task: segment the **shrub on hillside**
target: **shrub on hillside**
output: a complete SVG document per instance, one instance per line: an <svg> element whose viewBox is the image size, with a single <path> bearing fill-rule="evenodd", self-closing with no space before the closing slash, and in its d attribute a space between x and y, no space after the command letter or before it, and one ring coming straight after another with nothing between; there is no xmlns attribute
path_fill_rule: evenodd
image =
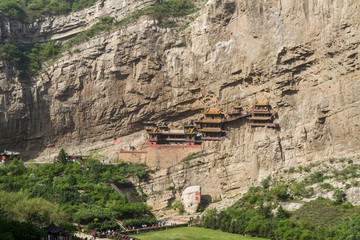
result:
<svg viewBox="0 0 360 240"><path fill-rule="evenodd" d="M334 199L333 204L336 205L340 205L346 201L346 194L342 191L338 189L334 191L333 196Z"/></svg>
<svg viewBox="0 0 360 240"><path fill-rule="evenodd" d="M261 185L265 190L269 188L270 184L271 178L269 175L268 177L264 179L261 181Z"/></svg>
<svg viewBox="0 0 360 240"><path fill-rule="evenodd" d="M126 220L123 222L123 226L126 227L126 226L131 227L141 227L143 225L151 226L152 225L157 223L157 222L156 218L140 218L138 219L134 219Z"/></svg>
<svg viewBox="0 0 360 240"><path fill-rule="evenodd" d="M288 185L284 184L280 184L275 187L275 188L271 190L274 195L275 195L277 199L282 200L283 200L283 201L288 199L289 198L288 189Z"/></svg>

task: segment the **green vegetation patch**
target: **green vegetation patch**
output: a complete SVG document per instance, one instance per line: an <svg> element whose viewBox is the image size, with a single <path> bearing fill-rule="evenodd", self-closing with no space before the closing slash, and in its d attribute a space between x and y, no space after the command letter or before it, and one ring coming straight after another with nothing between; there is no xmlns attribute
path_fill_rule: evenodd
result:
<svg viewBox="0 0 360 240"><path fill-rule="evenodd" d="M165 27L174 27L178 25L171 19L173 18L177 18L185 16L193 13L197 11L196 7L191 1L187 0L165 0L160 4L155 4L155 5L144 10L143 13L151 17L159 22L160 26Z"/></svg>
<svg viewBox="0 0 360 240"><path fill-rule="evenodd" d="M63 46L63 50L67 49L73 46L89 40L91 38L97 35L106 31L110 31L112 28L114 24L114 18L110 17L100 17L98 22L89 28L89 29L82 32L78 34L65 45Z"/></svg>
<svg viewBox="0 0 360 240"><path fill-rule="evenodd" d="M37 43L33 45L23 46L17 46L7 41L5 44L0 45L0 59L7 61L17 70L17 75L19 79L23 84L29 82L30 78L34 76L41 68L43 63L49 60L54 59L62 52L62 47L54 41L49 41L48 43L42 44ZM15 75L11 76L14 77Z"/></svg>
<svg viewBox="0 0 360 240"><path fill-rule="evenodd" d="M0 0L0 17L12 20L20 20L30 22L43 15L47 16L54 15L68 14L74 11L77 11L90 6L94 4L97 0L25 0Z"/></svg>
<svg viewBox="0 0 360 240"><path fill-rule="evenodd" d="M345 203L337 205L329 199L320 198L313 201L305 203L302 207L294 212L294 214L299 220L312 222L311 223L316 226L322 226L333 227L339 225L342 221L344 217L349 217L354 214L355 214L360 216L360 207Z"/></svg>
<svg viewBox="0 0 360 240"><path fill-rule="evenodd" d="M174 201L171 207L171 209L178 210L179 213L182 214L184 213L184 207L181 201L179 200L175 200L177 201Z"/></svg>
<svg viewBox="0 0 360 240"><path fill-rule="evenodd" d="M182 228L176 228L168 230L156 232L147 233L143 234L135 235L132 236L142 240L156 240L160 239L165 240L187 240L191 239L196 240L236 240L251 240L264 239L262 238L256 238L237 235L209 229L194 227L184 227L186 228L180 227Z"/></svg>
<svg viewBox="0 0 360 240"><path fill-rule="evenodd" d="M53 203L41 198L30 198L30 194L22 192L10 192L0 191L0 205L3 212L12 217L13 220L23 222L30 222L40 227L48 224L52 221L56 222L57 224L61 222L65 217L60 208L58 204Z"/></svg>
<svg viewBox="0 0 360 240"><path fill-rule="evenodd" d="M41 16L46 16L68 14L74 11L77 11L93 5L97 0L31 0L24 1L22 0L0 0L0 16L12 20L18 20L30 22ZM169 19L170 17L174 18L184 16L192 13L196 11L195 5L190 0L166 0L162 1L158 1L152 6L144 10L139 10L140 15L148 15L159 21L164 26L169 23Z"/></svg>
<svg viewBox="0 0 360 240"><path fill-rule="evenodd" d="M83 164L66 162L62 157L64 152L60 151L58 161L63 163L43 164L36 168L26 168L23 162L15 158L6 162L5 166L0 167L0 190L17 194L23 192L22 200L17 202L4 209L12 216L14 220L24 221L31 220L31 222L40 221L39 225L43 225L50 220L54 220L55 216L50 210L52 209L58 212L57 216L64 222L74 222L82 224L87 224L92 223L96 217L99 223L103 223L107 222L106 225L111 225L110 220L117 219L146 218L153 217L150 211L151 208L142 202L130 202L127 197L116 193L110 184L116 182L126 182L128 178L136 178L140 181L148 181L151 170L142 164L130 164L108 165L102 164L97 160L90 157L85 160ZM26 209L22 209L22 207L29 205L29 209L36 209L36 214L27 214ZM139 201L144 198L137 196ZM8 198L4 198L9 205ZM0 202L1 205L5 204ZM32 216L35 220L31 219Z"/></svg>
<svg viewBox="0 0 360 240"><path fill-rule="evenodd" d="M149 226L150 226L157 223L157 222L156 218L141 218L137 219L134 219L126 220L123 222L123 226L138 227L136 228L143 226L141 225L145 224Z"/></svg>
<svg viewBox="0 0 360 240"><path fill-rule="evenodd" d="M21 222L9 219L5 217L0 214L0 239L5 240L15 240L36 239L41 239L46 236L46 232L42 229L30 223L26 222Z"/></svg>
<svg viewBox="0 0 360 240"><path fill-rule="evenodd" d="M197 152L191 153L187 156L184 158L183 158L181 162L187 162L193 159L199 158L200 157L204 157L212 154L216 152L205 152L205 150L202 150Z"/></svg>

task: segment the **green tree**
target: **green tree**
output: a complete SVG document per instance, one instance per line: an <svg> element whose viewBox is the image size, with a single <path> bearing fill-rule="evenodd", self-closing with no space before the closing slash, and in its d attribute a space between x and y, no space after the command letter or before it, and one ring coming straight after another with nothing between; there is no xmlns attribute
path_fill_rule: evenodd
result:
<svg viewBox="0 0 360 240"><path fill-rule="evenodd" d="M281 184L277 185L274 189L272 189L273 194L277 197L277 199L285 201L286 200L289 198L289 195L287 191L288 187L286 184Z"/></svg>
<svg viewBox="0 0 360 240"><path fill-rule="evenodd" d="M57 157L56 158L56 162L61 163L65 165L67 162L68 164L68 160L67 155L64 149L62 148L61 148Z"/></svg>
<svg viewBox="0 0 360 240"><path fill-rule="evenodd" d="M268 189L270 185L271 178L269 175L268 177L262 180L261 183L261 184L264 189L264 190Z"/></svg>
<svg viewBox="0 0 360 240"><path fill-rule="evenodd" d="M26 14L24 10L17 2L13 1L0 1L0 15L10 19L24 19L26 16Z"/></svg>
<svg viewBox="0 0 360 240"><path fill-rule="evenodd" d="M334 228L331 232L331 239L337 240L348 239L352 239L356 240L360 239L360 216L353 215L351 218L345 218L341 225L338 226Z"/></svg>
<svg viewBox="0 0 360 240"><path fill-rule="evenodd" d="M21 222L8 219L3 216L0 216L0 239L3 240L27 240L31 239L38 240L42 239L46 234L45 231L34 225L30 223L25 222Z"/></svg>
<svg viewBox="0 0 360 240"><path fill-rule="evenodd" d="M277 219L286 219L290 218L291 214L290 212L284 209L282 209L284 208L280 205L277 211L276 216Z"/></svg>
<svg viewBox="0 0 360 240"><path fill-rule="evenodd" d="M59 223L64 219L64 215L57 204L53 203L41 198L30 198L29 194L22 192L12 192L8 193L0 190L0 204L3 208L4 212L14 220L22 222L30 222L40 227L42 227L48 224L52 221Z"/></svg>
<svg viewBox="0 0 360 240"><path fill-rule="evenodd" d="M338 189L334 191L333 197L334 199L333 204L335 205L339 205L345 202L346 200L346 194L342 191Z"/></svg>

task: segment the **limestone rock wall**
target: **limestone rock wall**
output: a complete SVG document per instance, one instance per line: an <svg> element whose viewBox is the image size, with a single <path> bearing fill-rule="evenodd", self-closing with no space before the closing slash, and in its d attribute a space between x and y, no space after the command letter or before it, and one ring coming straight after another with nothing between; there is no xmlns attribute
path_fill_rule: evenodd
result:
<svg viewBox="0 0 360 240"><path fill-rule="evenodd" d="M154 188L166 189L171 179L183 189L187 186L210 182L202 187L202 192L211 195L222 195L240 188L280 168L327 158L359 154L360 72L359 50L360 40L360 3L356 0L306 0L302 1L284 0L209 0L186 30L160 28L153 20L143 17L130 25L99 36L71 49L55 62L44 69L29 87L6 79L6 74L14 69L6 63L0 64L0 147L12 147L33 157L44 157L46 147L51 146L67 148L97 146L118 136L123 136L141 131L143 120L169 121L172 128L192 119L199 119L202 110L208 107L217 107L225 111L237 104L250 108L256 100L266 98L278 114L279 130L260 128L236 128L219 144L208 147L219 152L202 160L192 162L189 166L181 165L173 167L165 174L154 178ZM117 17L125 15L130 11L125 7L118 11L114 8ZM120 150L115 144L111 156L115 158ZM146 142L138 143L138 150L144 149ZM103 1L104 6L112 2ZM101 10L95 9L94 16Z"/></svg>

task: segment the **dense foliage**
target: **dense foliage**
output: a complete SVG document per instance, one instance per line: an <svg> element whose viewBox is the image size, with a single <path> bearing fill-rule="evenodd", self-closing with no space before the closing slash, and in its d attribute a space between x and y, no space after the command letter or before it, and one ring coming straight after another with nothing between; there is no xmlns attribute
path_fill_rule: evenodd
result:
<svg viewBox="0 0 360 240"><path fill-rule="evenodd" d="M140 227L144 224L148 226L152 225L157 223L157 222L156 218L140 218L138 219L132 219L124 221L123 224L125 226L131 226Z"/></svg>
<svg viewBox="0 0 360 240"><path fill-rule="evenodd" d="M17 71L18 76L21 82L25 83L29 81L31 77L35 75L41 68L43 63L48 60L57 58L55 57L60 54L62 47L54 41L49 41L48 43L42 44L37 43L33 45L25 46L17 46L7 41L5 44L0 45L0 58L9 62Z"/></svg>
<svg viewBox="0 0 360 240"><path fill-rule="evenodd" d="M0 239L3 240L39 240L46 235L45 231L38 227L30 223L25 222L21 222L9 219L3 216L0 216Z"/></svg>
<svg viewBox="0 0 360 240"><path fill-rule="evenodd" d="M172 27L176 26L176 23L171 19L185 16L193 13L197 10L194 4L189 0L165 0L160 4L158 3L151 7L144 10L143 11L143 15L148 15L155 19L159 22L161 26L168 27Z"/></svg>
<svg viewBox="0 0 360 240"><path fill-rule="evenodd" d="M115 182L125 182L129 177L136 178L140 181L146 181L149 177L150 170L144 165L138 164L105 165L94 159L90 158L85 161L83 165L76 163L65 163L43 164L38 167L31 167L26 168L21 160L15 158L0 168L0 190L12 192L24 200L19 200L7 209L18 220L28 220L32 222L38 222L38 225L43 225L50 220L54 220L55 216L50 212L45 209L52 209L58 213L57 217L62 216L64 221L85 224L93 222L96 217L100 222L115 219L127 219L152 216L150 212L150 207L141 202L133 203L129 203L127 198L116 193L109 184ZM37 215L26 214L26 208L37 209Z"/></svg>
<svg viewBox="0 0 360 240"><path fill-rule="evenodd" d="M12 19L31 21L43 15L54 15L67 14L73 11L77 11L89 6L93 5L96 0L0 0L0 15L5 18Z"/></svg>
<svg viewBox="0 0 360 240"><path fill-rule="evenodd" d="M56 222L57 224L62 223L65 218L64 214L61 210L58 204L53 203L41 198L30 198L29 193L19 192L10 192L0 191L0 205L7 216L11 216L11 220L22 222L29 222L40 227L45 226L52 221Z"/></svg>

